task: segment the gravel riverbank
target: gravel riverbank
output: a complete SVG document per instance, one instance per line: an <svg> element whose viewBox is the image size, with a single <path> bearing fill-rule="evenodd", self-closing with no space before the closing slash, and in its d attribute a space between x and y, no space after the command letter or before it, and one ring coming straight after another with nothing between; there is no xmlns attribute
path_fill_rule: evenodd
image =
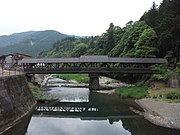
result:
<svg viewBox="0 0 180 135"><path fill-rule="evenodd" d="M136 100L137 104L138 104L143 108L145 112L143 112L144 117L151 122L157 125L165 127L179 129L180 131L180 103L169 103L165 101L154 99L139 99L141 100Z"/></svg>

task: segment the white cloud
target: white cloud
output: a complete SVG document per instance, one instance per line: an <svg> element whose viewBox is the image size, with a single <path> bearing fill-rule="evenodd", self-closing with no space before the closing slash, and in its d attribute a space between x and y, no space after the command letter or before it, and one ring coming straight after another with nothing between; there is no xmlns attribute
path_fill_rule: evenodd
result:
<svg viewBox="0 0 180 135"><path fill-rule="evenodd" d="M146 10L150 9L153 1L156 1L157 5L163 0L0 0L0 15L1 19L0 24L0 35L4 34L8 34L16 32L32 30L42 30L51 29L56 30L60 32L68 34L81 35L93 35L102 34L107 29L109 24L112 22L116 25L123 27L127 22L131 20L136 21L141 17Z"/></svg>

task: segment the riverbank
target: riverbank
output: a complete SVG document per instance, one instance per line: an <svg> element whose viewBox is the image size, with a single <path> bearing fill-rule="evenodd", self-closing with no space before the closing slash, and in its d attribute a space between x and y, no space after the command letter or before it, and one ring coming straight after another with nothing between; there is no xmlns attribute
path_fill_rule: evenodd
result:
<svg viewBox="0 0 180 135"><path fill-rule="evenodd" d="M146 98L144 99L136 100L136 103L141 106L144 110L145 112L142 113L142 114L146 119L155 124L161 126L170 128L179 129L180 131L180 103L169 103L169 102L158 99L154 99Z"/></svg>
<svg viewBox="0 0 180 135"><path fill-rule="evenodd" d="M148 89L148 96L145 98L137 100L135 100L137 104L143 108L145 112L141 112L141 116L142 115L149 121L159 126L176 129L180 130L180 101L179 103L180 98L179 95L180 89L172 88L168 87L165 83L161 82L152 82Z"/></svg>
<svg viewBox="0 0 180 135"><path fill-rule="evenodd" d="M180 104L179 99L180 101L179 94L180 90L175 88L171 88L161 82L154 82L153 84L153 88L152 86L147 89L147 91L146 96L141 96L144 98L137 98L139 97L138 95L136 99L136 93L139 93L143 90L139 90L140 87L137 86L130 87L121 87L117 89L115 90L117 91L109 91L111 92L105 91L101 91L101 93L111 94L116 93L118 93L117 94L123 98L123 94L127 94L124 98L127 98L134 97L136 102L144 111L145 112L141 112L137 110L131 110L138 114L144 116L145 119L156 125L164 127L176 129L180 130ZM125 92L119 93L118 94L119 90L125 90ZM138 88L138 91L137 92L136 87Z"/></svg>

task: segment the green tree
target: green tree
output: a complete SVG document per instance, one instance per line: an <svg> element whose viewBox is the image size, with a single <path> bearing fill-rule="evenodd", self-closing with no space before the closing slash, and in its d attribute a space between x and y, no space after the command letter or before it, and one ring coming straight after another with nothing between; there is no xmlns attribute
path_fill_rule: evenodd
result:
<svg viewBox="0 0 180 135"><path fill-rule="evenodd" d="M109 28L106 30L107 31L100 36L97 36L97 40L96 40L97 42L96 47L95 47L98 53L98 54L103 55L107 55L112 49L113 48L114 48L122 37L124 32L123 29L117 26L113 26L115 25L112 23L110 23Z"/></svg>
<svg viewBox="0 0 180 135"><path fill-rule="evenodd" d="M154 27L157 25L158 13L158 11L157 6L155 2L153 2L153 4L151 8L148 12L145 12L143 16L142 16L140 20L142 21L142 20L146 21L146 22L149 26Z"/></svg>
<svg viewBox="0 0 180 135"><path fill-rule="evenodd" d="M168 60L176 62L179 61L179 50L180 30L180 1L178 0L163 0L159 7L157 8L154 7L156 6L152 6L152 8L142 16L140 20L144 21L153 28L156 32L158 36L158 47L159 51L157 55L155 56L160 57L167 57L171 58ZM170 57L170 51L172 55Z"/></svg>
<svg viewBox="0 0 180 135"><path fill-rule="evenodd" d="M151 28L147 28L149 29L145 29L141 35L138 40L135 44L134 47L135 45L135 57L155 57L156 51L157 51L156 47L157 43L157 35L155 31Z"/></svg>
<svg viewBox="0 0 180 135"><path fill-rule="evenodd" d="M106 32L106 36L107 40L106 38L106 44L105 53L107 54L115 45L115 39L114 30L115 32L114 28L114 24L112 23L110 23L110 25L107 31Z"/></svg>
<svg viewBox="0 0 180 135"><path fill-rule="evenodd" d="M80 56L85 54L87 52L88 46L87 44L81 43L77 45L76 45L72 51L71 56L74 57L80 57Z"/></svg>
<svg viewBox="0 0 180 135"><path fill-rule="evenodd" d="M115 47L113 48L109 54L110 56L119 57L117 56L124 57L134 57L134 51L135 47L134 46L135 44L138 40L142 33L145 29L150 28L144 21L140 21L136 22L127 29L126 28L126 32L123 35L121 39Z"/></svg>

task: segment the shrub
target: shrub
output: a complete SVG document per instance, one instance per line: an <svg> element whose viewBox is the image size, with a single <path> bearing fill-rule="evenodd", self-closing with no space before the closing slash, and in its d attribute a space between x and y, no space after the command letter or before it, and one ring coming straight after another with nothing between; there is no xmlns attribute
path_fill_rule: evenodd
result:
<svg viewBox="0 0 180 135"><path fill-rule="evenodd" d="M29 83L29 85L31 89L33 95L36 101L49 101L54 99L51 97L45 96L42 91L39 87L35 86L31 83Z"/></svg>
<svg viewBox="0 0 180 135"><path fill-rule="evenodd" d="M149 88L146 86L133 86L131 87L124 87L118 88L116 89L116 93L120 95L121 97L125 97L134 98L138 99L146 97L148 94L147 89Z"/></svg>
<svg viewBox="0 0 180 135"><path fill-rule="evenodd" d="M180 91L175 91L168 93L165 95L167 99L175 100L179 100L180 98Z"/></svg>
<svg viewBox="0 0 180 135"><path fill-rule="evenodd" d="M160 72L158 74L154 74L154 78L158 80L160 80L167 81L169 74L169 73L166 66L164 65L154 65L150 68L152 68L152 70Z"/></svg>
<svg viewBox="0 0 180 135"><path fill-rule="evenodd" d="M177 70L176 68L174 72L176 73L180 73L180 68L177 68Z"/></svg>

